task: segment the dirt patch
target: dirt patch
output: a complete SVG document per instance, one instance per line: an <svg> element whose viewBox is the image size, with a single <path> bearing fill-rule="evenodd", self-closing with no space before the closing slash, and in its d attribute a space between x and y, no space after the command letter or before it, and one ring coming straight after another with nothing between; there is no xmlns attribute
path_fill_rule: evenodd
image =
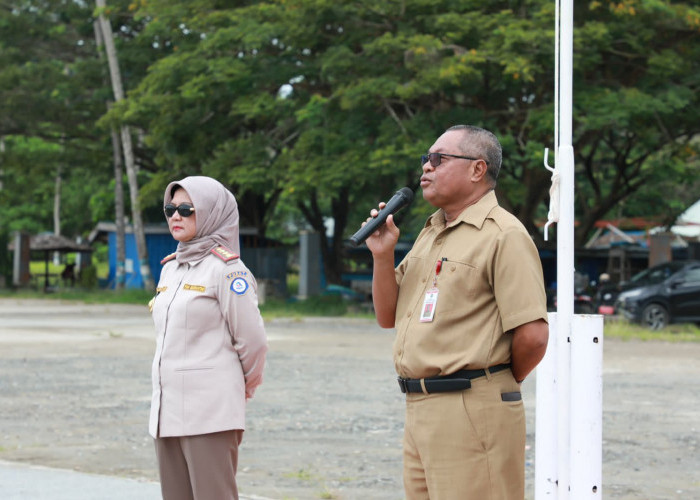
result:
<svg viewBox="0 0 700 500"><path fill-rule="evenodd" d="M396 384L391 358L392 333L367 320L309 318L301 321L278 320L267 323L270 351L266 379L248 408L248 427L241 450L239 482L242 493L278 499L402 499L401 440L403 421L403 399ZM115 305L79 305L49 301L0 300L0 459L127 477L157 480L152 442L147 432L150 391L150 367L154 346L152 326L146 307ZM700 498L700 433L700 344L676 344L653 342L624 342L607 339L604 348L604 433L603 494L605 498L642 499ZM535 385L533 376L524 383L528 427L527 496L533 498Z"/></svg>

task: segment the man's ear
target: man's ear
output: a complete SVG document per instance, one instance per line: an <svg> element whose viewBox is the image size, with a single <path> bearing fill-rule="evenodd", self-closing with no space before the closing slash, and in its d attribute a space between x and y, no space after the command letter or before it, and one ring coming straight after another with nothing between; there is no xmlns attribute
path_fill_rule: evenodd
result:
<svg viewBox="0 0 700 500"><path fill-rule="evenodd" d="M485 161L481 159L472 162L473 170L471 180L474 182L481 182L484 178L487 172L488 167Z"/></svg>

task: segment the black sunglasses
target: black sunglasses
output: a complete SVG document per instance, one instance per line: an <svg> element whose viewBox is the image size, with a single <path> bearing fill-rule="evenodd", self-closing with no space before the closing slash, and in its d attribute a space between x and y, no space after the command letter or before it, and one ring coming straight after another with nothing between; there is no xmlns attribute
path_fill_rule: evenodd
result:
<svg viewBox="0 0 700 500"><path fill-rule="evenodd" d="M164 206L164 210L166 217L170 218L174 215L176 211L183 217L189 217L195 212L195 208L191 205L187 203L183 203L178 206L171 204L167 204Z"/></svg>
<svg viewBox="0 0 700 500"><path fill-rule="evenodd" d="M421 168L426 162L430 161L431 167L438 167L441 163L441 159L443 156L447 157L451 157L465 159L475 161L481 159L471 157L440 153L430 153L426 155L421 155ZM484 160L483 161L488 165L488 161Z"/></svg>

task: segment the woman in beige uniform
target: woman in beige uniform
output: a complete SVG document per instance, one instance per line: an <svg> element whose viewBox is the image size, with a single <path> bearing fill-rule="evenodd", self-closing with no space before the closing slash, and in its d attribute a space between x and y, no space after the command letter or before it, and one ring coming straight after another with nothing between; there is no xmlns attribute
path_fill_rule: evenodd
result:
<svg viewBox="0 0 700 500"><path fill-rule="evenodd" d="M267 345L263 322L258 309L255 278L238 257L239 216L235 198L224 186L212 178L196 176L168 184L164 196L164 209L171 235L179 242L176 252L165 258L155 297L151 305L157 336L157 346L152 368L153 388L149 430L155 441L163 499L168 500L225 500L238 498L236 479L238 449L245 426L245 405L262 381Z"/></svg>

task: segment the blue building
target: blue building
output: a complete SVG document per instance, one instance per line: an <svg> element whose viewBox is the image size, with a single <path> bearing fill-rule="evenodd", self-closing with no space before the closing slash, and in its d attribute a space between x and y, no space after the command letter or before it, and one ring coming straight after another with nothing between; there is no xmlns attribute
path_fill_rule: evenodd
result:
<svg viewBox="0 0 700 500"><path fill-rule="evenodd" d="M178 243L172 237L166 224L144 225L149 264L155 283L159 280L161 268L160 262L162 258L175 251ZM143 288L143 279L140 269L136 241L132 226L126 226L125 231L125 288ZM112 222L100 222L93 230L89 238L90 242L97 240L105 241L108 245L108 251L109 273L106 286L114 289L116 281L117 258L116 239L116 224Z"/></svg>
<svg viewBox="0 0 700 500"><path fill-rule="evenodd" d="M257 237L255 228L240 228L240 236L241 258L255 276L259 286L264 282L268 288L267 293L278 296L286 296L287 249L275 241ZM148 224L144 226L149 263L154 282L158 282L162 266L160 262L163 258L176 250L178 242L171 236L166 223L161 224ZM90 243L99 240L108 243L109 274L105 287L115 288L117 263L116 248L116 224L112 222L99 222L89 236ZM131 225L125 228L125 249L126 253L125 270L125 288L143 288L144 283L140 270L136 241Z"/></svg>

